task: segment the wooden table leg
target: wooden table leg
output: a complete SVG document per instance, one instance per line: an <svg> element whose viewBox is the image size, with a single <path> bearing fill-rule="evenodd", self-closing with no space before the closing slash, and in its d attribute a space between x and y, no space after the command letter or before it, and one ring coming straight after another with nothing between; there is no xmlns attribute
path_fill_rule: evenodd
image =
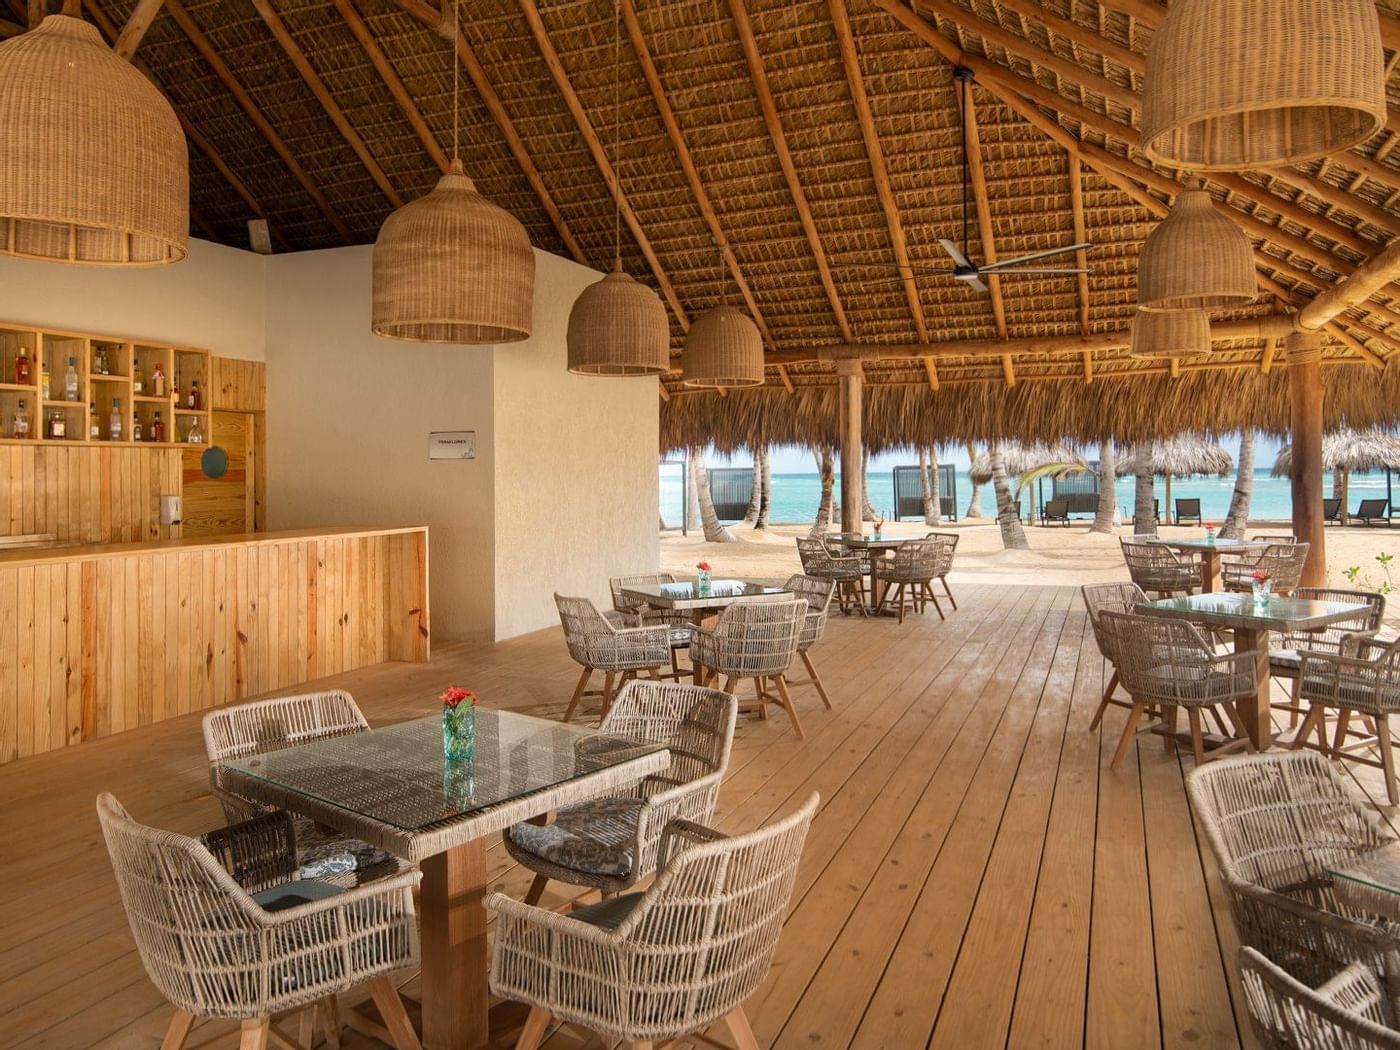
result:
<svg viewBox="0 0 1400 1050"><path fill-rule="evenodd" d="M486 1045L489 1037L488 955L485 912L481 906L486 890L485 844L480 839L423 860L420 902L422 963L422 1040L426 1050L475 1050Z"/></svg>
<svg viewBox="0 0 1400 1050"><path fill-rule="evenodd" d="M1249 653L1253 655L1257 688L1253 702L1240 702L1239 707L1241 718L1258 751L1266 751L1272 745L1271 702L1270 696L1271 684L1268 654L1268 631L1234 629L1234 644L1236 653Z"/></svg>
<svg viewBox="0 0 1400 1050"><path fill-rule="evenodd" d="M1202 593L1212 593L1218 591L1220 586L1220 552L1216 550L1202 550Z"/></svg>

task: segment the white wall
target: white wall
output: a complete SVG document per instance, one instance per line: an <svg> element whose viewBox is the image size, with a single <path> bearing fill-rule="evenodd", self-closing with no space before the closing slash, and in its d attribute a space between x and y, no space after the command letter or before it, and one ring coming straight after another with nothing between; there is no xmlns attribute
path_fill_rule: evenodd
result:
<svg viewBox="0 0 1400 1050"><path fill-rule="evenodd" d="M0 256L0 319L10 322L183 344L207 349L221 356L257 360L265 359L265 258L253 253L192 239L188 258L178 264L129 270L48 263Z"/></svg>

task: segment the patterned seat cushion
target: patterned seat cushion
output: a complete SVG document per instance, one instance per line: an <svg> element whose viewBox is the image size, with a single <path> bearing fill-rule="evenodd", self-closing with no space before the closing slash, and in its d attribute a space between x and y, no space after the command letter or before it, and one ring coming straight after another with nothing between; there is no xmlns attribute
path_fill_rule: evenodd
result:
<svg viewBox="0 0 1400 1050"><path fill-rule="evenodd" d="M1301 665L1301 656L1297 650L1287 649L1270 649L1269 654L1270 668L1276 672L1280 671L1297 673Z"/></svg>
<svg viewBox="0 0 1400 1050"><path fill-rule="evenodd" d="M624 878L630 875L635 861L632 846L643 801L637 798L603 798L580 803L560 809L553 824L541 825L526 822L513 825L509 833L513 844L555 866L593 875Z"/></svg>
<svg viewBox="0 0 1400 1050"><path fill-rule="evenodd" d="M396 872L401 865L394 856L363 841L345 836L333 829L324 827L304 817L295 817L293 821L297 846L298 879L334 880L345 885L356 885Z"/></svg>

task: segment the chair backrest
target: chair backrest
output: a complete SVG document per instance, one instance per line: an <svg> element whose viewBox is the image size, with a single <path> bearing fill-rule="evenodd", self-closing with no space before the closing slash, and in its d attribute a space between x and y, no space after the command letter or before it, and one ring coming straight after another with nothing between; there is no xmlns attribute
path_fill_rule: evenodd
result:
<svg viewBox="0 0 1400 1050"><path fill-rule="evenodd" d="M1266 547L1252 567L1252 572L1263 571L1268 572L1275 592L1292 592L1299 584L1310 547L1308 542L1272 543Z"/></svg>
<svg viewBox="0 0 1400 1050"><path fill-rule="evenodd" d="M1254 1030L1262 1046L1272 1050L1395 1050L1400 1047L1400 1032L1394 1031L1394 1016L1380 979L1369 967L1355 961L1315 990L1300 982L1253 948L1243 947L1240 953L1241 979Z"/></svg>
<svg viewBox="0 0 1400 1050"><path fill-rule="evenodd" d="M958 533L938 532L930 532L925 535L924 540L933 541L938 544L938 567L936 577L944 577L951 571L956 550L960 537Z"/></svg>
<svg viewBox="0 0 1400 1050"><path fill-rule="evenodd" d="M797 537L796 542L803 571L808 574L827 572L831 569L832 556L828 548L822 539L813 537Z"/></svg>
<svg viewBox="0 0 1400 1050"><path fill-rule="evenodd" d="M1280 544L1293 544L1298 542L1297 538L1293 535L1273 534L1258 534L1249 537L1250 541L1257 543Z"/></svg>
<svg viewBox="0 0 1400 1050"><path fill-rule="evenodd" d="M1188 706L1207 702L1218 703L1252 694L1256 688L1252 673L1230 672L1210 667L1214 648L1195 625L1186 621L1125 613L1103 612L1101 616L1105 626L1112 634L1117 652L1116 664L1123 687L1138 701Z"/></svg>
<svg viewBox="0 0 1400 1050"><path fill-rule="evenodd" d="M207 758L214 763L280 749L313 740L367 731L369 724L349 693L342 690L330 690L233 705L208 712L203 717L202 725Z"/></svg>
<svg viewBox="0 0 1400 1050"><path fill-rule="evenodd" d="M1342 500L1339 498L1324 498L1322 502L1324 519L1339 519L1342 505Z"/></svg>
<svg viewBox="0 0 1400 1050"><path fill-rule="evenodd" d="M1068 500L1062 499L1053 499L1048 501L1044 504L1043 511L1043 516L1047 518L1062 518L1068 516Z"/></svg>
<svg viewBox="0 0 1400 1050"><path fill-rule="evenodd" d="M1184 559L1166 546L1124 537L1120 539L1120 546L1131 580L1146 591L1167 591L1188 589L1197 581L1192 559Z"/></svg>
<svg viewBox="0 0 1400 1050"><path fill-rule="evenodd" d="M1390 502L1383 498L1369 498L1361 500L1357 510L1353 516L1359 518L1381 518L1385 517Z"/></svg>
<svg viewBox="0 0 1400 1050"><path fill-rule="evenodd" d="M592 666L598 647L610 645L615 630L590 599L578 597L566 597L556 593L554 597L563 629L568 650L572 658L581 664Z"/></svg>
<svg viewBox="0 0 1400 1050"><path fill-rule="evenodd" d="M644 600L631 598L623 595L623 589L631 586L651 584L666 584L675 582L675 574L658 572L649 574L638 574L610 577L610 585L613 607L616 611L633 613L647 607L648 603Z"/></svg>
<svg viewBox="0 0 1400 1050"><path fill-rule="evenodd" d="M799 651L805 651L818 642L824 633L830 603L836 586L831 580L796 574L789 577L783 586L786 591L807 601L807 611L798 644Z"/></svg>
<svg viewBox="0 0 1400 1050"><path fill-rule="evenodd" d="M1280 632L1278 645L1284 648L1324 650L1338 653L1344 636L1359 633L1370 633L1380 630L1386 607L1386 597L1382 593L1332 588L1300 587L1294 589L1293 596L1300 599L1328 602L1366 605L1366 611L1350 619L1335 622L1318 631Z"/></svg>
<svg viewBox="0 0 1400 1050"><path fill-rule="evenodd" d="M1201 513L1201 500L1198 498L1179 498L1175 500L1176 513L1178 517L1199 517Z"/></svg>
<svg viewBox="0 0 1400 1050"><path fill-rule="evenodd" d="M887 575L897 580L922 580L931 581L937 575L939 564L939 554L940 546L938 541L922 540L914 540L900 545L895 550L891 565Z"/></svg>
<svg viewBox="0 0 1400 1050"><path fill-rule="evenodd" d="M786 916L805 839L820 799L814 792L799 810L748 834L690 846L669 859L638 905L616 929L620 939L632 946L639 963L628 971L628 993L646 1004L637 1006L637 1015L657 1019L677 1035L698 1030L745 1002L767 976Z"/></svg>
<svg viewBox="0 0 1400 1050"><path fill-rule="evenodd" d="M727 769L737 714L737 700L731 695L721 691L691 685L634 680L621 689L600 726L600 730L646 743L663 745L670 751L671 763L666 775L673 780L686 783Z"/></svg>
<svg viewBox="0 0 1400 1050"><path fill-rule="evenodd" d="M714 671L739 677L761 677L785 673L796 653L807 611L806 599L778 602L738 602L723 609L712 632L716 645Z"/></svg>
<svg viewBox="0 0 1400 1050"><path fill-rule="evenodd" d="M1132 613L1138 604L1148 601L1147 595L1137 584L1129 582L1084 585L1081 589L1081 594L1095 638L1101 653L1116 665L1117 659L1116 638L1101 616L1103 612Z"/></svg>

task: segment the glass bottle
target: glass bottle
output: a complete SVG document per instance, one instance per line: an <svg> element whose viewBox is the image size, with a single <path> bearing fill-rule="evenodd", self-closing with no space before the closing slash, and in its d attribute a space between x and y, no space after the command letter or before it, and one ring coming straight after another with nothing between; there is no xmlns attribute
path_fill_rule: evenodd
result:
<svg viewBox="0 0 1400 1050"><path fill-rule="evenodd" d="M109 374L109 370L108 357L106 347L102 346L98 346L95 351L94 360L94 372L99 375L105 375Z"/></svg>
<svg viewBox="0 0 1400 1050"><path fill-rule="evenodd" d="M158 443L165 441L164 430L164 424L161 418L160 411L156 409L151 427L151 441Z"/></svg>
<svg viewBox="0 0 1400 1050"><path fill-rule="evenodd" d="M140 396L144 394L143 385L143 380L139 362L133 357L132 370L132 390L134 395Z"/></svg>
<svg viewBox="0 0 1400 1050"><path fill-rule="evenodd" d="M13 419L12 437L21 439L30 437L29 420L25 401L21 399L18 403L18 407Z"/></svg>
<svg viewBox="0 0 1400 1050"><path fill-rule="evenodd" d="M41 371L41 401L47 401L51 399L51 377L47 360L42 364Z"/></svg>
<svg viewBox="0 0 1400 1050"><path fill-rule="evenodd" d="M89 439L96 440L100 438L100 427L98 418L96 412L95 401L90 401L89 408Z"/></svg>
<svg viewBox="0 0 1400 1050"><path fill-rule="evenodd" d="M19 385L29 385L31 373L30 361L26 347L20 346L15 362L14 382Z"/></svg>
<svg viewBox="0 0 1400 1050"><path fill-rule="evenodd" d="M134 442L141 442L143 439L143 429L139 416L134 416L133 420L131 440Z"/></svg>
<svg viewBox="0 0 1400 1050"><path fill-rule="evenodd" d="M61 410L55 409L51 411L48 422L48 437L52 439L62 439L66 437L66 421Z"/></svg>
<svg viewBox="0 0 1400 1050"><path fill-rule="evenodd" d="M112 403L109 426L109 439L113 441L120 441L122 437L122 416L119 399L114 397ZM133 427L133 437L135 437L135 431Z"/></svg>
<svg viewBox="0 0 1400 1050"><path fill-rule="evenodd" d="M165 396L166 390L166 379L161 365L158 361L153 367L152 372L152 395L158 398Z"/></svg>
<svg viewBox="0 0 1400 1050"><path fill-rule="evenodd" d="M192 380L189 388L187 400L187 407L192 410L202 410L202 396L197 380Z"/></svg>
<svg viewBox="0 0 1400 1050"><path fill-rule="evenodd" d="M203 433L200 424L199 417L193 417L187 437L188 444L201 444L203 441Z"/></svg>
<svg viewBox="0 0 1400 1050"><path fill-rule="evenodd" d="M64 380L64 401L77 401L79 397L79 384L75 357L69 356Z"/></svg>

